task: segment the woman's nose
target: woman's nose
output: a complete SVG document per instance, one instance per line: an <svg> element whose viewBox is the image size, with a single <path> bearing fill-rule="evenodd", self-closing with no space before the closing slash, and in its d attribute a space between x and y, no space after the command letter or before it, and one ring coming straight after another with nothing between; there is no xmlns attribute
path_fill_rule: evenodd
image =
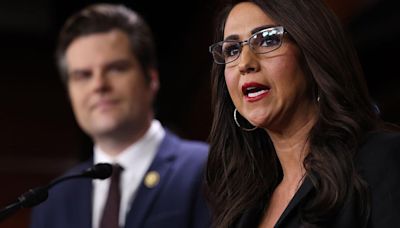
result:
<svg viewBox="0 0 400 228"><path fill-rule="evenodd" d="M258 59L256 55L251 49L249 46L250 45L244 45L242 48L241 53L238 60L239 61L238 65L240 73L243 75L251 72L255 72L259 70L259 66Z"/></svg>

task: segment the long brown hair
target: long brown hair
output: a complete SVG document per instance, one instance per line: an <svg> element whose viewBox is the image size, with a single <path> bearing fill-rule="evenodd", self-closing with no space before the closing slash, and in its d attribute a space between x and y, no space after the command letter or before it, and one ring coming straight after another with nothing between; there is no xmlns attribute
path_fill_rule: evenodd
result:
<svg viewBox="0 0 400 228"><path fill-rule="evenodd" d="M354 49L347 39L336 17L321 0L252 0L256 4L278 24L283 26L302 53L300 61L304 62L305 73L309 74L311 91L319 97L318 112L318 120L309 134L310 152L303 162L308 176L311 180L317 193L302 212L302 217L304 224L320 225L339 210L344 203L348 194L354 194L359 201L360 217L366 223L369 210L367 187L356 171L354 160L361 139L367 131L376 128L380 122L371 102L358 58ZM214 112L212 127L209 139L211 145L206 176L209 200L213 210L215 227L230 227L244 211L269 197L282 178L282 170L267 132L261 129L251 132L245 132L236 127L233 118L234 105L229 95L224 78L224 66L214 64L212 70L212 92ZM222 40L226 18L233 6L241 1L232 1L221 12L215 38L216 42Z"/></svg>

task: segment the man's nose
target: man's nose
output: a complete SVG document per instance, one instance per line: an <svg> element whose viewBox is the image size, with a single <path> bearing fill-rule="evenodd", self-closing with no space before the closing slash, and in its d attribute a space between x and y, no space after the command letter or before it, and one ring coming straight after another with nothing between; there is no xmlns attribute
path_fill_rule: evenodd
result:
<svg viewBox="0 0 400 228"><path fill-rule="evenodd" d="M93 76L92 79L92 84L91 82L94 91L98 92L102 92L107 91L110 87L110 83L108 78L106 74L103 72L99 70L95 71Z"/></svg>

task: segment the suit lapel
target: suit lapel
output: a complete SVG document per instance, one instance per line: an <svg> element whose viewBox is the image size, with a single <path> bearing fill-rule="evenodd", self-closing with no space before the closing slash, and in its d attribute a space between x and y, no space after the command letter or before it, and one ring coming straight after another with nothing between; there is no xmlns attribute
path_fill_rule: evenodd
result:
<svg viewBox="0 0 400 228"><path fill-rule="evenodd" d="M81 191L76 191L76 203L75 212L78 218L78 220L77 224L82 224L82 228L85 227L91 227L92 225L92 220L91 222L92 214L92 204L91 206L92 198L92 182L89 180L83 180L76 189L81 189Z"/></svg>
<svg viewBox="0 0 400 228"><path fill-rule="evenodd" d="M172 164L176 157L175 152L177 144L177 138L171 134L167 131L165 137L163 141L160 145L157 153L153 161L143 179L136 194L135 198L132 204L131 208L128 213L126 219L125 227L133 228L134 227L143 227L143 224L148 216L151 208L164 185L167 181L169 177L168 173ZM149 173L150 175L154 174L159 175L159 181L157 185L152 186L152 181L145 183L146 177L149 177Z"/></svg>
<svg viewBox="0 0 400 228"><path fill-rule="evenodd" d="M69 187L64 190L67 191L68 197L64 197L66 201L59 205L60 207L64 208L65 217L67 218L66 222L65 227L69 227L84 228L92 227L92 183L91 179L82 178L84 179L77 179L68 181L70 182L65 182L67 185ZM74 173L78 173L81 171L93 166L93 161L91 160L90 162L86 162L76 169L75 168Z"/></svg>

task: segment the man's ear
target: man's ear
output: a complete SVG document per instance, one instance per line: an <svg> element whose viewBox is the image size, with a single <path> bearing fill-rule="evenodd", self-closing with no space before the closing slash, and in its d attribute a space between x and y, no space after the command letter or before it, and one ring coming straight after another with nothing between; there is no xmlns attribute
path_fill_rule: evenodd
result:
<svg viewBox="0 0 400 228"><path fill-rule="evenodd" d="M158 70L154 69L155 68L150 68L148 71L148 72L150 79L150 89L152 92L154 96L156 96L158 92L160 85L159 78L159 74Z"/></svg>

